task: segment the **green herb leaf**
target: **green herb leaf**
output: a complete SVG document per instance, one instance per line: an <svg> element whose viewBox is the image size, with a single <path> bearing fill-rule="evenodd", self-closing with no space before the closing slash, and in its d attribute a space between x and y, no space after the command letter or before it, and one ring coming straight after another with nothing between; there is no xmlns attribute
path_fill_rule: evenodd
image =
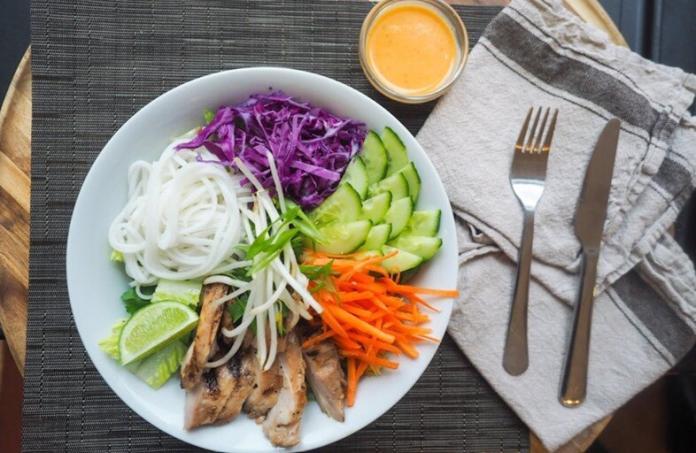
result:
<svg viewBox="0 0 696 453"><path fill-rule="evenodd" d="M302 212L299 206L295 205L292 201L288 200L288 203L286 203L286 210L281 216L281 220L282 218L284 224L290 223L299 216Z"/></svg>
<svg viewBox="0 0 696 453"><path fill-rule="evenodd" d="M288 208L287 212L293 211L297 217L292 220L293 225L304 235L316 242L323 243L323 237L313 221L305 214L297 204L290 200L286 200L286 204Z"/></svg>
<svg viewBox="0 0 696 453"><path fill-rule="evenodd" d="M203 115L205 124L207 124L211 122L214 118L215 117L215 113L211 110L209 109L205 109Z"/></svg>
<svg viewBox="0 0 696 453"><path fill-rule="evenodd" d="M246 253L246 259L252 259L261 252L268 247L272 240L268 236L268 231L270 228L270 226L263 231L262 231L248 247Z"/></svg>
<svg viewBox="0 0 696 453"><path fill-rule="evenodd" d="M280 253L287 243L291 241L298 233L300 231L293 229L292 229L282 231L273 237L270 242L262 253L258 255L259 259L251 266L247 272L247 275L250 276L263 269L271 263Z"/></svg>
<svg viewBox="0 0 696 453"><path fill-rule="evenodd" d="M303 237L299 235L298 235L291 240L291 246L293 250L296 257L301 257L305 247L305 242Z"/></svg>
<svg viewBox="0 0 696 453"><path fill-rule="evenodd" d="M239 268L228 271L223 275L225 275L231 278L247 282L251 280L249 278L246 274L246 272L244 268ZM244 296L239 296L242 297Z"/></svg>
<svg viewBox="0 0 696 453"><path fill-rule="evenodd" d="M139 297L134 288L130 288L121 295L121 299L123 302L126 310L129 314L133 314L150 303L150 301ZM141 291L145 292L149 292L151 289L154 293L154 287L149 288L141 288Z"/></svg>
<svg viewBox="0 0 696 453"><path fill-rule="evenodd" d="M286 332L284 319L288 316L289 310L284 303L277 303L276 306L275 318L277 329L277 331L280 336L284 336Z"/></svg>
<svg viewBox="0 0 696 453"><path fill-rule="evenodd" d="M277 329L278 335L283 336L285 335L285 328L284 319L282 314L280 311L276 311L275 316L276 327Z"/></svg>
<svg viewBox="0 0 696 453"><path fill-rule="evenodd" d="M241 320L245 311L248 299L248 293L245 293L237 298L233 303L228 304L228 311L231 317L234 324Z"/></svg>
<svg viewBox="0 0 696 453"><path fill-rule="evenodd" d="M315 283L315 286L310 289L313 293L325 288L334 293L335 288L330 278L333 273L332 270L333 260L332 260L321 266L313 265L300 265L300 271L309 279Z"/></svg>
<svg viewBox="0 0 696 453"><path fill-rule="evenodd" d="M231 317L234 324L236 325L242 320L246 307L248 300L248 293L245 293L237 298L235 302L227 305L227 309ZM256 333L256 319L254 319L249 326L255 336Z"/></svg>
<svg viewBox="0 0 696 453"><path fill-rule="evenodd" d="M333 260L332 260L321 266L317 265L300 265L300 271L311 280L326 278L332 275L332 270Z"/></svg>

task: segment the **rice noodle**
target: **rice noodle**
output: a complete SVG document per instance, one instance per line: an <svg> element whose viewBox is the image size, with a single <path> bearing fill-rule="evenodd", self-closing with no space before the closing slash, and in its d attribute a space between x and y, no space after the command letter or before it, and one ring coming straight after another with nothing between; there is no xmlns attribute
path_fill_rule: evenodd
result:
<svg viewBox="0 0 696 453"><path fill-rule="evenodd" d="M201 162L215 158L205 150L189 151L175 151L175 147L184 140L177 140L168 146L157 161L150 163L138 161L131 165L128 175L128 201L112 223L109 232L109 243L113 249L123 254L126 272L138 286L155 284L158 279L182 280L199 278L221 269L228 270L238 267L233 258L233 249L242 240L242 228L239 198L248 199L252 196L248 189L241 186L241 176L230 173L224 166Z"/></svg>

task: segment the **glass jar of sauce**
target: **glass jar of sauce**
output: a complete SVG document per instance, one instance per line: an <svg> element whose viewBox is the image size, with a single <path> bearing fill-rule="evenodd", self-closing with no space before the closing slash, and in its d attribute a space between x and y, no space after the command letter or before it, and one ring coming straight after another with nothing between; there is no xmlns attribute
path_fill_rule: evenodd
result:
<svg viewBox="0 0 696 453"><path fill-rule="evenodd" d="M447 90L462 71L468 52L468 38L466 28L457 13L447 4L440 0L382 0L372 8L363 23L360 36L360 62L368 80L383 94L397 101L408 103L421 103L435 99Z"/></svg>

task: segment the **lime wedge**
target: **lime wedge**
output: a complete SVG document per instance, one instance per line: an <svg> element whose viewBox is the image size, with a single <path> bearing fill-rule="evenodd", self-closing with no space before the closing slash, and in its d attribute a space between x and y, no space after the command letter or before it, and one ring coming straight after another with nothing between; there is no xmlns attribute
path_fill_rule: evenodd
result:
<svg viewBox="0 0 696 453"><path fill-rule="evenodd" d="M152 303L136 312L124 326L119 341L121 363L125 365L145 357L158 351L189 332L195 327L198 320L198 316L195 311L179 302L166 302Z"/></svg>

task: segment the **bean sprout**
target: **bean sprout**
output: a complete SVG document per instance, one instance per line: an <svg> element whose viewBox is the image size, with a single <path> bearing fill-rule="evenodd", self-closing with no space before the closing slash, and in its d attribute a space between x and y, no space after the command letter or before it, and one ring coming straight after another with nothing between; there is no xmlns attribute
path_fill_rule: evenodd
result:
<svg viewBox="0 0 696 453"><path fill-rule="evenodd" d="M232 346L223 357L215 361L207 363L206 367L215 367L225 363L239 351L242 341L251 325L255 322L256 353L259 364L266 370L270 369L276 358L278 350L278 328L276 315L283 304L291 314L287 324L288 329L294 326L300 318L310 319L309 306L321 314L322 308L315 300L307 288L308 280L301 272L292 246L288 243L269 265L251 276L251 283L220 275L209 276L204 283L223 283L238 289L214 303L223 303L231 299L233 293L235 298L248 291L246 306L241 319L232 329L222 326L221 333L226 337L235 339ZM242 229L247 243L251 244L261 232L271 225L271 230L274 235L282 232L277 221L280 215L268 193L258 182L252 172L239 160L235 165L257 190L251 197L251 208L244 206L240 207ZM274 179L278 178L273 157L269 155L270 166ZM276 185L282 212L286 203L280 202L282 195L279 180ZM299 297L298 301L289 292L290 287Z"/></svg>

